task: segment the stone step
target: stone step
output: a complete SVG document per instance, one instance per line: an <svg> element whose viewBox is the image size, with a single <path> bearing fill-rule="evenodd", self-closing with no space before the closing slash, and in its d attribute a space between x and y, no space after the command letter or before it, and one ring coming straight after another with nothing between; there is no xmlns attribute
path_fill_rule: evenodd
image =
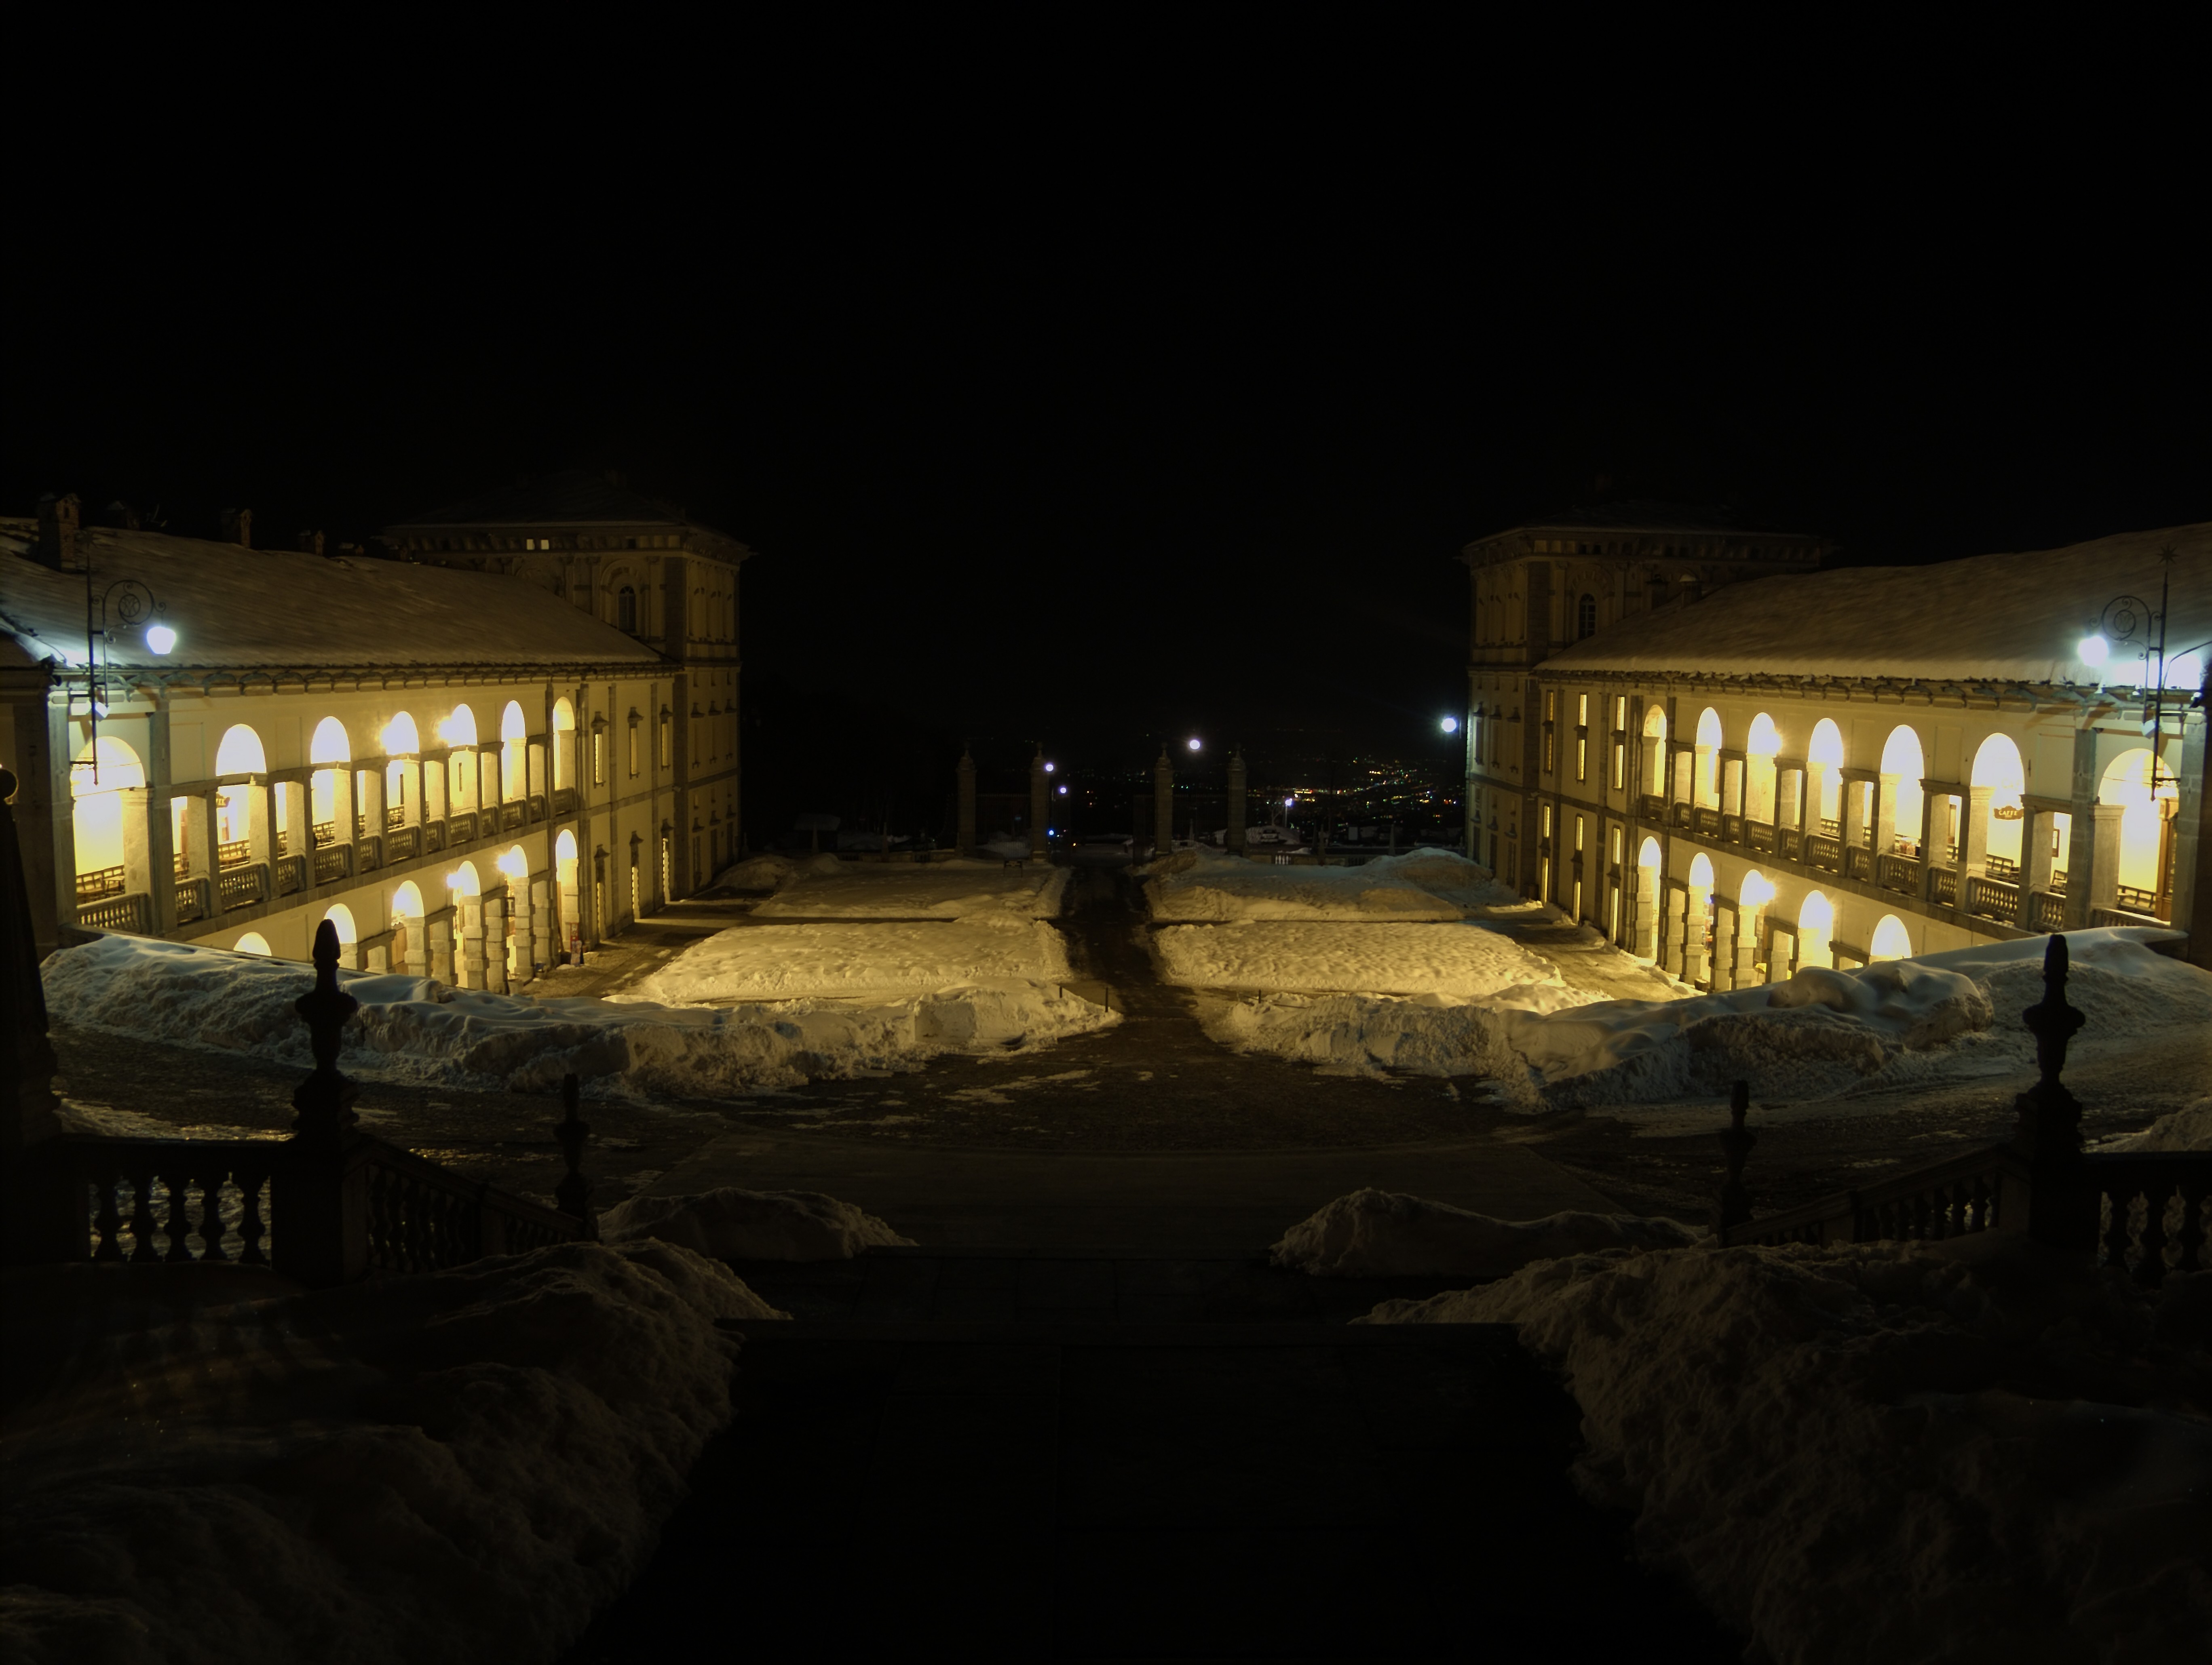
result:
<svg viewBox="0 0 2212 1665"><path fill-rule="evenodd" d="M732 1427L711 1445L652 1565L570 1656L570 1665L669 1660L698 1649L824 1658L920 1656L990 1660L1600 1658L1617 1655L1718 1662L1741 1650L1675 1586L1629 1564L1620 1523L1584 1505L1566 1477L1578 1418L1574 1405L1499 1326L1351 1326L1316 1323L816 1322L746 1321Z"/></svg>

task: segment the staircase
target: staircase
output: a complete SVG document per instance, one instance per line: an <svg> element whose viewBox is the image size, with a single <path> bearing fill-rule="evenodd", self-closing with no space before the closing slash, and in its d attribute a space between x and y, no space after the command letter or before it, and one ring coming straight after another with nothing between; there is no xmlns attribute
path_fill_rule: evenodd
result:
<svg viewBox="0 0 2212 1665"><path fill-rule="evenodd" d="M796 1320L746 1322L733 1424L704 1456L653 1564L569 1656L570 1665L666 1660L702 1643L733 1654L1032 1660L1599 1658L1617 1651L1685 1661L1736 1659L1741 1649L1675 1585L1628 1564L1621 1524L1581 1503L1565 1475L1578 1419L1571 1401L1526 1359L1509 1326L1348 1326L1344 1320L1387 1295L1433 1293L1438 1281L1322 1281L1238 1260L1045 1258L874 1250L849 1263L740 1266L749 1283Z"/></svg>

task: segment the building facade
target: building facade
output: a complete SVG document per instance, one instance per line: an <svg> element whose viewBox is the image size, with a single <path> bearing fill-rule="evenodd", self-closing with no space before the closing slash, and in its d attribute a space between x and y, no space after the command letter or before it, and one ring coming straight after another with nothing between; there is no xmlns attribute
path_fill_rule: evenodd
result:
<svg viewBox="0 0 2212 1665"><path fill-rule="evenodd" d="M2118 536L2064 550L1764 578L1697 598L1673 597L1548 653L1520 679L1524 743L1516 777L1481 776L1500 822L1504 866L1522 889L1694 984L1719 990L1780 979L1805 966L1849 966L2062 929L2117 923L2192 925L2206 863L2203 639L2212 636L2212 527ZM2081 643L2130 616L2130 596L2155 612L2164 593L2165 688L2148 632L2113 641L2101 666L2081 657ZM2209 946L2200 930L2188 949L2201 964Z"/></svg>
<svg viewBox="0 0 2212 1665"><path fill-rule="evenodd" d="M684 720L690 668L552 587L495 568L282 551L77 524L73 499L46 503L39 521L0 521L0 757L15 773L35 925L42 948L73 923L303 959L322 919L336 923L348 963L499 991L536 974L576 940L591 944L695 886L686 814L704 784L735 809L734 734L713 738ZM687 740L707 760L689 773Z"/></svg>
<svg viewBox="0 0 2212 1665"><path fill-rule="evenodd" d="M1534 671L1553 654L1630 618L1686 602L1741 579L1814 570L1829 546L1815 536L1751 529L1729 512L1639 502L1576 511L1508 529L1467 545L1460 557L1470 572L1468 717L1465 728L1468 855L1533 895L1539 866L1535 836L1523 837L1523 816L1541 774L1543 730L1534 714L1538 697Z"/></svg>

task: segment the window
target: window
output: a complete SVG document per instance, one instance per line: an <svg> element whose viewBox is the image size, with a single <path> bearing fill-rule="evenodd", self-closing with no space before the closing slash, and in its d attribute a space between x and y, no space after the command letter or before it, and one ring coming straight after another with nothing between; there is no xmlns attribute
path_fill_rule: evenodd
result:
<svg viewBox="0 0 2212 1665"><path fill-rule="evenodd" d="M665 770L672 766L672 712L665 705L659 712L658 757L659 766Z"/></svg>
<svg viewBox="0 0 2212 1665"><path fill-rule="evenodd" d="M634 778L640 772L639 724L634 712L628 726L628 772Z"/></svg>
<svg viewBox="0 0 2212 1665"><path fill-rule="evenodd" d="M1623 845L1623 832L1618 826L1612 829L1610 839L1610 863L1617 868L1621 863Z"/></svg>
<svg viewBox="0 0 2212 1665"><path fill-rule="evenodd" d="M604 727L595 725L591 736L592 772L592 784L605 784Z"/></svg>
<svg viewBox="0 0 2212 1665"><path fill-rule="evenodd" d="M1613 727L1617 730L1625 730L1626 727L1626 699L1625 695L1617 695L1615 699Z"/></svg>
<svg viewBox="0 0 2212 1665"><path fill-rule="evenodd" d="M1585 818L1578 814L1575 818L1575 836L1574 849L1577 855L1582 854L1584 849Z"/></svg>
<svg viewBox="0 0 2212 1665"><path fill-rule="evenodd" d="M1577 724L1587 727L1589 719L1589 696L1586 693L1577 695Z"/></svg>
<svg viewBox="0 0 2212 1665"><path fill-rule="evenodd" d="M1625 772L1626 746L1624 742L1616 740L1613 748L1613 785L1615 790L1625 790Z"/></svg>
<svg viewBox="0 0 2212 1665"><path fill-rule="evenodd" d="M1577 742L1577 779L1583 780L1587 778L1587 760L1588 741L1585 734L1578 730Z"/></svg>
<svg viewBox="0 0 2212 1665"><path fill-rule="evenodd" d="M1577 610L1577 639L1585 639L1595 633L1597 621L1597 612L1595 596L1586 593L1580 597Z"/></svg>
<svg viewBox="0 0 2212 1665"><path fill-rule="evenodd" d="M637 627L637 596L635 590L629 585L623 585L617 593L617 627L626 633L635 633Z"/></svg>
<svg viewBox="0 0 2212 1665"><path fill-rule="evenodd" d="M1540 830L1542 837L1547 839L1551 837L1553 825L1553 814L1552 808L1549 804L1542 806Z"/></svg>
<svg viewBox="0 0 2212 1665"><path fill-rule="evenodd" d="M1555 690L1547 690L1545 693L1543 711L1543 720L1548 723L1556 720L1556 702L1557 695Z"/></svg>

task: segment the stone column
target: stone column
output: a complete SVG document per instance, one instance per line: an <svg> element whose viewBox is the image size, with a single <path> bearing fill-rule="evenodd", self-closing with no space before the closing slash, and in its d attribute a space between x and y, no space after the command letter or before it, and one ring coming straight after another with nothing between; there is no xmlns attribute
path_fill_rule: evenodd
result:
<svg viewBox="0 0 2212 1665"><path fill-rule="evenodd" d="M484 907L482 897L462 897L455 904L460 936L459 985L471 990L485 988L485 966Z"/></svg>
<svg viewBox="0 0 2212 1665"><path fill-rule="evenodd" d="M1047 772L1040 742L1031 761L1030 775L1030 854L1034 858L1042 859L1048 853L1047 826L1050 809L1050 778Z"/></svg>
<svg viewBox="0 0 2212 1665"><path fill-rule="evenodd" d="M1153 849L1156 857L1163 857L1171 852L1173 841L1172 823L1174 781L1173 766L1166 748L1164 744L1153 766L1154 828Z"/></svg>
<svg viewBox="0 0 2212 1665"><path fill-rule="evenodd" d="M530 912L530 965L533 978L553 961L558 953L551 914L552 875L550 871L533 875L530 887L531 908Z"/></svg>
<svg viewBox="0 0 2212 1665"><path fill-rule="evenodd" d="M2050 888L2052 868L2051 836L2056 819L2051 812L2036 808L2028 811L2024 829L2022 872L2023 906L2028 893L2046 891Z"/></svg>
<svg viewBox="0 0 2212 1665"><path fill-rule="evenodd" d="M506 924L506 892L487 893L483 899L482 923L484 987L491 993L506 994L509 987L509 951Z"/></svg>
<svg viewBox="0 0 2212 1665"><path fill-rule="evenodd" d="M1803 790L1799 808L1801 829L1808 837L1820 834L1821 831L1822 808L1825 800L1826 764L1812 760L1806 765L1803 779Z"/></svg>
<svg viewBox="0 0 2212 1665"><path fill-rule="evenodd" d="M973 857L976 851L976 803L975 766L969 749L965 744L956 771L957 798L956 850L962 857Z"/></svg>
<svg viewBox="0 0 2212 1665"><path fill-rule="evenodd" d="M1242 855L1245 852L1248 786L1246 765L1240 750L1232 750L1228 767L1228 782L1226 847L1231 853ZM1472 836L1473 814L1471 792L1468 798L1470 840Z"/></svg>
<svg viewBox="0 0 2212 1665"><path fill-rule="evenodd" d="M1846 848L1863 845L1866 839L1866 801L1862 782L1846 778L1842 788L1841 819L1842 841Z"/></svg>
<svg viewBox="0 0 2212 1665"><path fill-rule="evenodd" d="M121 821L125 892L154 894L158 881L158 870L153 865L151 803L154 798L154 788L123 788L117 793ZM161 816L165 835L167 816Z"/></svg>
<svg viewBox="0 0 2212 1665"><path fill-rule="evenodd" d="M364 823L364 836L380 839L386 829L385 776L381 768L356 771L356 800L357 810Z"/></svg>
<svg viewBox="0 0 2212 1665"><path fill-rule="evenodd" d="M2069 885L2063 917L2066 929L2081 929L2090 924L2096 852L2100 841L2096 817L2097 796L2101 783L2101 772L2098 766L2097 734L2093 727L2075 731L2069 785Z"/></svg>
<svg viewBox="0 0 2212 1665"><path fill-rule="evenodd" d="M1635 932L1636 951L1640 957L1657 962L1660 952L1657 936L1659 925L1656 868L1638 864L1635 869L1637 875L1635 895Z"/></svg>
<svg viewBox="0 0 2212 1665"><path fill-rule="evenodd" d="M1786 770L1778 769L1775 773L1775 802L1772 820L1777 828L1795 827L1802 830L1804 824L1804 771L1801 766L1794 766Z"/></svg>
<svg viewBox="0 0 2212 1665"><path fill-rule="evenodd" d="M1890 852L1893 848L1896 833L1895 820L1898 786L1902 777L1895 773L1883 773L1879 778L1876 793L1873 848L1878 856Z"/></svg>
<svg viewBox="0 0 2212 1665"><path fill-rule="evenodd" d="M428 976L441 983L451 984L454 979L453 909L450 905L429 914L425 920L428 954Z"/></svg>
<svg viewBox="0 0 2212 1665"><path fill-rule="evenodd" d="M354 771L349 766L340 766L331 769L332 823L333 842L341 846L350 845L355 840ZM311 886L316 879L311 870L307 878Z"/></svg>
<svg viewBox="0 0 2212 1665"><path fill-rule="evenodd" d="M1744 908L1740 903L1734 911L1735 928L1731 987L1741 989L1753 986L1759 981L1756 963L1762 930L1764 907Z"/></svg>
<svg viewBox="0 0 2212 1665"><path fill-rule="evenodd" d="M214 889L219 875L220 824L219 820L220 789L215 789L197 796L189 812L194 818L194 838L187 842L192 875L207 880L209 917L218 912Z"/></svg>
<svg viewBox="0 0 2212 1665"><path fill-rule="evenodd" d="M1988 786L1971 786L1968 790L1960 838L1959 864L1961 876L1959 905L1963 909L1967 902L1964 888L1965 875L1982 873L1985 870L1987 838L1993 789Z"/></svg>
<svg viewBox="0 0 2212 1665"><path fill-rule="evenodd" d="M1692 884L1686 892L1683 929L1681 978L1694 985L1705 980L1707 962L1704 939L1709 918L1706 894Z"/></svg>
<svg viewBox="0 0 2212 1665"><path fill-rule="evenodd" d="M2116 908L2121 848L2123 805L2099 803L2094 806L2092 818L2094 846L2086 869L2089 877L2089 907ZM2078 840L2081 827L2077 821L2075 835ZM2076 862L2077 869L2085 865Z"/></svg>
<svg viewBox="0 0 2212 1665"><path fill-rule="evenodd" d="M271 887L273 895L273 866L276 857L275 832L276 824L276 797L278 788L266 775L255 777L249 787L249 859L253 863L270 866L272 873ZM216 911L221 911L218 898Z"/></svg>

